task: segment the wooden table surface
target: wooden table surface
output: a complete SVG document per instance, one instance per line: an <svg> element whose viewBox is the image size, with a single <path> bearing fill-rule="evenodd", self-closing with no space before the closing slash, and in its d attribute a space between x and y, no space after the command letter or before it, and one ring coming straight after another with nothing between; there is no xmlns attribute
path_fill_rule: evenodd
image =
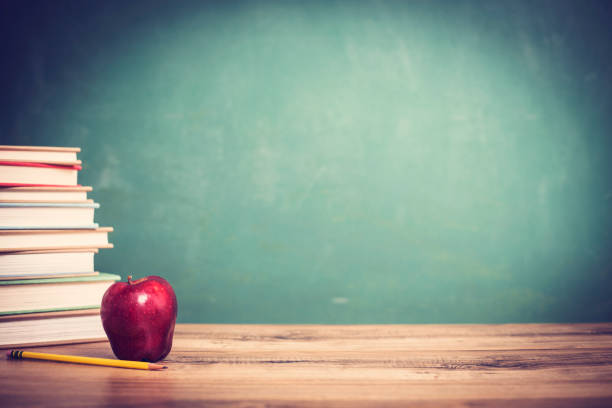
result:
<svg viewBox="0 0 612 408"><path fill-rule="evenodd" d="M9 361L2 359L0 363L0 406L53 407L115 406L119 405L148 407L157 405L184 406L260 407L295 406L349 406L502 407L510 406L557 407L612 406L612 323L600 324L430 325L329 326L315 325L177 325L173 350L166 360L169 369L164 371L147 371L77 365L39 361ZM36 351L112 358L110 344L102 343L32 348Z"/></svg>

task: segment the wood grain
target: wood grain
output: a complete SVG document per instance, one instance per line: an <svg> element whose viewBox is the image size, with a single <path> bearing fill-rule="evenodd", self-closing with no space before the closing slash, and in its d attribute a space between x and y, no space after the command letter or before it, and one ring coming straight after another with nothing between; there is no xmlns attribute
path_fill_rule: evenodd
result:
<svg viewBox="0 0 612 408"><path fill-rule="evenodd" d="M0 400L3 406L153 406L157 405L245 407L316 406L360 406L491 407L520 406L525 407L612 406L612 324L436 325L329 326L309 325L177 325L173 350L167 359L169 370L156 372L82 366L36 361L0 361ZM67 346L37 347L37 351L98 357L113 357L108 342Z"/></svg>

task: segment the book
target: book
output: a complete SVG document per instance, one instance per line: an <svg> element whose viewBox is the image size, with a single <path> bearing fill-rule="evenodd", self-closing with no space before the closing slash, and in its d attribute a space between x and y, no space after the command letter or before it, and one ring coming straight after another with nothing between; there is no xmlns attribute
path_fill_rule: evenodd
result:
<svg viewBox="0 0 612 408"><path fill-rule="evenodd" d="M113 231L113 227L100 227L95 229L61 229L37 230L33 229L29 230L0 230L0 253L27 251L33 251L53 249L80 248L111 248L114 246L108 242L108 233Z"/></svg>
<svg viewBox="0 0 612 408"><path fill-rule="evenodd" d="M0 200L7 202L82 202L87 200L87 193L93 190L88 186L60 187L42 187L0 187Z"/></svg>
<svg viewBox="0 0 612 408"><path fill-rule="evenodd" d="M68 229L97 228L97 224L94 223L94 210L100 206L92 201L86 201L78 203L44 203L14 202L4 202L0 201L0 229L39 229L43 228L52 229Z"/></svg>
<svg viewBox="0 0 612 408"><path fill-rule="evenodd" d="M19 314L95 308L100 307L103 294L115 281L120 280L120 276L106 273L101 273L95 276L17 280L0 280L0 315Z"/></svg>
<svg viewBox="0 0 612 408"><path fill-rule="evenodd" d="M81 148L69 147L30 146L20 146L0 145L0 161L6 161L29 162L53 164L82 164L77 158L77 153L81 151Z"/></svg>
<svg viewBox="0 0 612 408"><path fill-rule="evenodd" d="M79 203L52 203L0 202L0 229L39 229L43 228L52 229L88 229L97 228L98 225L94 223L94 209L99 208L99 204L87 201Z"/></svg>
<svg viewBox="0 0 612 408"><path fill-rule="evenodd" d="M40 251L29 251L11 253L7 253L0 255L0 280L15 279L32 279L48 277L63 277L93 275L99 274L94 269L94 255L99 251L93 247L86 249L75 249Z"/></svg>
<svg viewBox="0 0 612 408"><path fill-rule="evenodd" d="M80 165L60 165L39 163L0 161L0 186L40 186L44 185L57 186L73 186L77 185L77 174L81 167Z"/></svg>
<svg viewBox="0 0 612 408"><path fill-rule="evenodd" d="M107 340L102 324L98 308L80 310L0 316L0 347L4 348L30 346L90 342Z"/></svg>
<svg viewBox="0 0 612 408"><path fill-rule="evenodd" d="M0 346L5 347L107 340L98 314L103 294L120 276L97 272L94 268L94 257L99 248L113 248L108 241L108 233L114 230L110 227L100 228L94 221L94 211L100 206L86 196L93 188L78 186L77 181L82 162L76 158L80 148L71 148L0 145Z"/></svg>

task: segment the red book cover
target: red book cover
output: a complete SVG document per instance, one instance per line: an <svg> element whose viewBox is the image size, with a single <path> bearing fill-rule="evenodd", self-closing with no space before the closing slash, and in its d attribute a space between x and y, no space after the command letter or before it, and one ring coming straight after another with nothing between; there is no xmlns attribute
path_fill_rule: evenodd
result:
<svg viewBox="0 0 612 408"><path fill-rule="evenodd" d="M79 165L63 165L49 164L30 162L22 162L4 161L0 161L0 165L13 166L36 167L51 168L64 169L81 170L83 166Z"/></svg>
<svg viewBox="0 0 612 408"><path fill-rule="evenodd" d="M14 183L0 183L0 188L17 187L78 187L82 186L80 184L74 185L62 185L40 184L34 184Z"/></svg>

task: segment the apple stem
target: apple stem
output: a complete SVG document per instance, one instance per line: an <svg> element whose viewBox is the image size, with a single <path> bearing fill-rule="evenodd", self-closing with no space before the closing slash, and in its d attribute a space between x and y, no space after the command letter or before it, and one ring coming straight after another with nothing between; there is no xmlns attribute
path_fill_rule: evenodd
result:
<svg viewBox="0 0 612 408"><path fill-rule="evenodd" d="M127 280L128 284L131 285L132 283L132 276L130 275L128 275Z"/></svg>

